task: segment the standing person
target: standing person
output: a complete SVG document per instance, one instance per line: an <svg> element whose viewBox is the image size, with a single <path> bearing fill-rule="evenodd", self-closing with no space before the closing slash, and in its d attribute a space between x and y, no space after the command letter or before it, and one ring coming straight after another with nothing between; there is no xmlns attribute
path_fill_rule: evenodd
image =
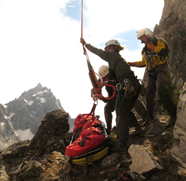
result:
<svg viewBox="0 0 186 181"><path fill-rule="evenodd" d="M149 77L148 76L147 90L146 99L147 105L147 109L152 120L154 119L154 104L156 89L158 93L161 101L162 97L164 99L163 104L164 108L174 117L176 117L176 107L175 105L168 95L168 93L165 93L163 87L167 86L166 85L167 73L169 69L167 62L167 56L169 51L167 42L163 39L162 38L158 39L154 37L152 32L149 28L145 28L140 30L137 32L137 39L141 40L141 44L142 43L146 44L142 51L142 61L130 62L127 63L131 66L140 67L146 67Z"/></svg>
<svg viewBox="0 0 186 181"><path fill-rule="evenodd" d="M138 97L140 90L140 84L130 67L124 59L119 53L120 51L124 49L125 48L121 46L118 41L113 39L106 42L105 47L105 51L104 51L93 46L89 44L86 44L85 40L81 37L80 41L88 50L97 55L108 63L110 69L115 73L116 77L116 78L119 82L117 89L118 89L118 94L116 98L115 109L116 107L116 118L117 132L118 144L112 151L116 152L121 151L125 151L127 148L127 143L129 139L129 124L130 120L135 120L135 124L139 126L140 127L139 123L138 123L136 118L131 110L134 106L135 101Z"/></svg>
<svg viewBox="0 0 186 181"><path fill-rule="evenodd" d="M105 107L104 108L104 114L107 127L107 132L110 136L110 134L112 127L112 114L115 110L115 105L117 93L117 91L115 96L110 99L107 99L103 97L99 98L95 92L94 93L94 89L91 89L91 96L95 102L98 98L99 99L106 103ZM109 84L115 87L119 83L116 78L114 73L107 65L103 65L99 68L98 73L102 80L104 84ZM144 104L138 99L136 99L135 103L134 108L137 112L143 119L145 121L149 120L148 119L148 113L146 108ZM131 128L132 127L135 127L135 131L131 134L131 136L135 136L142 135L143 133L141 129L138 125L135 124L135 119L133 124L133 120L131 120L129 124ZM108 94L108 97L106 98L110 98L112 96L113 96L114 92L113 88L109 86L105 86L105 88ZM99 81L101 81L100 78ZM134 126L138 126L136 127Z"/></svg>

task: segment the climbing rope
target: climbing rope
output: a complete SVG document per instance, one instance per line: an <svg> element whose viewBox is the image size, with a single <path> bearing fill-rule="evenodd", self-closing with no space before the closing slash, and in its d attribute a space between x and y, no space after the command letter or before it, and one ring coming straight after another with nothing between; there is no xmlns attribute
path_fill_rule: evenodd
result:
<svg viewBox="0 0 186 181"><path fill-rule="evenodd" d="M85 44L82 44L84 53L85 57L86 56L88 68L89 70L89 77L91 81L94 91L100 99L103 98L108 100L113 98L115 96L116 92L116 88L112 85L108 84L104 84L102 79L99 75L94 72L92 65L91 65L89 57L84 45ZM103 86L107 86L112 87L114 91L112 96L108 98L103 96L102 94L102 90L101 90ZM81 2L81 38L83 38L83 0ZM96 76L97 75L99 76L101 82L99 82Z"/></svg>

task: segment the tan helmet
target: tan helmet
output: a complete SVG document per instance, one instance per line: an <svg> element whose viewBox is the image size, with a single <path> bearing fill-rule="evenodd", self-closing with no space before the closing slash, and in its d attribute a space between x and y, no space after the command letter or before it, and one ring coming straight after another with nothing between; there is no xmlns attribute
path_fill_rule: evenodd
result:
<svg viewBox="0 0 186 181"><path fill-rule="evenodd" d="M120 45L120 44L117 40L113 39L112 39L108 41L107 41L105 45L105 51L107 47L111 45L116 45L118 47L118 51L125 49L124 48L124 47Z"/></svg>
<svg viewBox="0 0 186 181"><path fill-rule="evenodd" d="M109 67L107 65L103 65L99 68L98 72L101 78L102 76L102 78L105 77L109 72Z"/></svg>
<svg viewBox="0 0 186 181"><path fill-rule="evenodd" d="M153 35L152 31L150 29L146 28L142 29L138 31L137 32L137 39L139 39L144 35L146 35L148 37L152 37Z"/></svg>
<svg viewBox="0 0 186 181"><path fill-rule="evenodd" d="M112 45L116 45L120 46L120 44L117 40L113 39L112 39L108 41L107 41L105 45L105 50L108 46Z"/></svg>

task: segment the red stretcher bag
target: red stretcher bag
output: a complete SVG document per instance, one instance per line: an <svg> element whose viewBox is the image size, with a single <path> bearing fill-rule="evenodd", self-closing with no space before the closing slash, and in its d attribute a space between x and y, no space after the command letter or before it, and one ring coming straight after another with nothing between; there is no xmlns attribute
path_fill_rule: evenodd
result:
<svg viewBox="0 0 186 181"><path fill-rule="evenodd" d="M78 138L70 145L66 147L66 149L65 154L70 157L78 156L91 150L95 148L101 143L105 140L105 136L98 130L99 129L95 127L91 127L83 130L82 131Z"/></svg>

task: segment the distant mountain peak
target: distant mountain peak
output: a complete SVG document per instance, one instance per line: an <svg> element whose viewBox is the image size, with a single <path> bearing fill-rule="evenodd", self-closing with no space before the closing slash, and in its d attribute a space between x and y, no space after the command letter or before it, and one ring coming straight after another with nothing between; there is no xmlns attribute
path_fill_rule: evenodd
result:
<svg viewBox="0 0 186 181"><path fill-rule="evenodd" d="M47 113L59 109L64 110L60 102L53 94L51 90L46 87L43 87L39 82L36 87L32 88L27 91L24 91L18 99L15 99L6 104L5 108L2 104L0 107L0 119L2 123L3 126L1 127L0 138L0 149L2 149L11 144L17 141L29 139L33 139L32 138L36 132L41 123L41 121ZM8 138L7 137L11 137L11 139L6 139ZM5 134L6 136L5 138L4 136ZM9 140L9 142L5 141Z"/></svg>

